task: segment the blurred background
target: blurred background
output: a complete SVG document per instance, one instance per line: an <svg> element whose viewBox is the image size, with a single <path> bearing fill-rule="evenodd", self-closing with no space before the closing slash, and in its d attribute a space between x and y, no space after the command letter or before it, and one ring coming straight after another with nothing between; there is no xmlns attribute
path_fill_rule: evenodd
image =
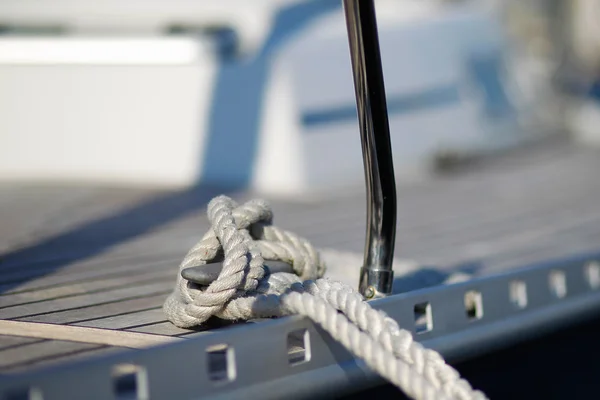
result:
<svg viewBox="0 0 600 400"><path fill-rule="evenodd" d="M339 187L363 184L362 162L346 31L340 0L106 0L0 0L0 182L69 182L118 186L188 187L204 183L252 189L264 194L290 196ZM600 24L600 4L594 0L509 0L444 1L440 0L377 0L377 9L397 179L421 180L476 158L545 140L571 140L588 145L600 142Z"/></svg>

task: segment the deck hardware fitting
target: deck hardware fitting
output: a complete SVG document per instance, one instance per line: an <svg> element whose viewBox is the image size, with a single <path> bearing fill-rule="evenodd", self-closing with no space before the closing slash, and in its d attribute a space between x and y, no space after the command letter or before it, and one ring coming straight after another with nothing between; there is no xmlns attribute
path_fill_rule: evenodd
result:
<svg viewBox="0 0 600 400"><path fill-rule="evenodd" d="M373 0L343 0L350 50L361 139L367 194L367 222L364 261L360 274L359 290L367 299L389 296L392 292L393 274L392 265L394 250L396 227L396 191L387 108L375 9Z"/></svg>

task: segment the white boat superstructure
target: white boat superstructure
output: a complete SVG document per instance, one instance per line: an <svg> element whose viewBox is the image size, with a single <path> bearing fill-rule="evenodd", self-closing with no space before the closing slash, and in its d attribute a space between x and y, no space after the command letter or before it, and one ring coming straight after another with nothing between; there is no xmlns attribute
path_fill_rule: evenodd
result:
<svg viewBox="0 0 600 400"><path fill-rule="evenodd" d="M339 1L283 1L161 2L115 1L111 2L73 1L40 2L7 0L0 3L0 25L8 33L0 37L0 130L0 179L16 181L64 181L184 187L200 183L221 183L231 186L250 187L264 193L291 195L333 186L342 187L361 183L362 175L345 29ZM509 146L526 138L521 94L504 67L504 37L495 14L482 7L449 6L435 2L398 2L382 0L377 3L385 74L390 106L390 122L399 179L420 179L429 173L431 159L438 151L476 152ZM232 151L230 143L237 143L239 150Z"/></svg>

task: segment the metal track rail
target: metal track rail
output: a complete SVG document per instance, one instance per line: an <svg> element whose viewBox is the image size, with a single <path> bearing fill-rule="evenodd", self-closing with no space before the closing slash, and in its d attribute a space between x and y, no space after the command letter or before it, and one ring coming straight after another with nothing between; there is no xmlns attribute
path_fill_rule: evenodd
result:
<svg viewBox="0 0 600 400"><path fill-rule="evenodd" d="M319 395L336 394L358 390L382 381L317 326L305 318L289 317L215 331L184 342L77 362L24 374L0 377L0 398L46 400L69 398L104 399L136 398L141 399L264 398L313 398ZM600 307L600 254L596 254L517 269L504 274L476 279L462 283L419 290L372 301L373 306L383 310L399 322L400 326L413 331L416 339L431 348L438 350L450 361L461 360L540 335L594 315Z"/></svg>

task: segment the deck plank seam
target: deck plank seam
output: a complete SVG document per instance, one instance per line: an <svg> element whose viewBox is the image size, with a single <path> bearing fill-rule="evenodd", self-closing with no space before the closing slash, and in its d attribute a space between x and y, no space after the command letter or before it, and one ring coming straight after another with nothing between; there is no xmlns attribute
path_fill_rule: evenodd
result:
<svg viewBox="0 0 600 400"><path fill-rule="evenodd" d="M62 299L66 299L81 296L86 296L86 295L102 293L117 289L129 287L132 285L130 281L129 283L125 283L114 286L106 287L101 289L91 290L83 292L63 295L45 299L39 300L34 300L21 303L17 303L6 306L0 305L0 310L18 306L42 303ZM174 272L170 271L159 272L163 276L150 279L143 279L134 281L137 284L154 283L158 283L163 281L169 277L171 281ZM2 299L0 296L0 300Z"/></svg>
<svg viewBox="0 0 600 400"><path fill-rule="evenodd" d="M29 317L52 314L56 312L74 310L78 310L90 307L98 306L103 305L113 304L128 300L139 299L150 297L157 295L164 294L164 291L159 291L137 296L129 296L118 299L117 300L100 302L89 305L82 306L49 311L45 312L29 314L24 315L20 315L16 317L4 318L0 318L0 320L16 320L20 318ZM170 293L170 290L165 292Z"/></svg>

